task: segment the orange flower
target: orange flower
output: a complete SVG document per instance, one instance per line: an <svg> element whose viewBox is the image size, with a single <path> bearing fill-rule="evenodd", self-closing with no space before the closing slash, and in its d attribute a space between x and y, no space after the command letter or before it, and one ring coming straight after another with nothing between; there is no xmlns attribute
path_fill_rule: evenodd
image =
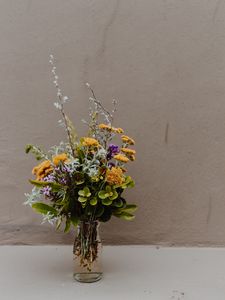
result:
<svg viewBox="0 0 225 300"><path fill-rule="evenodd" d="M103 130L107 130L111 131L112 129L112 127L106 124L101 123L101 124L98 125L99 128Z"/></svg>
<svg viewBox="0 0 225 300"><path fill-rule="evenodd" d="M121 128L113 128L113 132L120 134L123 134L124 132L125 131Z"/></svg>
<svg viewBox="0 0 225 300"><path fill-rule="evenodd" d="M113 158L117 160L125 163L129 161L129 160L125 155L121 154L118 154L113 157Z"/></svg>
<svg viewBox="0 0 225 300"><path fill-rule="evenodd" d="M35 167L33 168L32 173L37 176L36 180L40 180L44 177L48 175L48 174L52 172L53 168L52 169L51 162L48 160L46 160L44 161Z"/></svg>
<svg viewBox="0 0 225 300"><path fill-rule="evenodd" d="M128 160L134 161L135 159L135 157L136 151L132 149L126 148L121 148L121 150L124 154L125 152L125 155L130 159Z"/></svg>
<svg viewBox="0 0 225 300"><path fill-rule="evenodd" d="M124 131L122 128L116 128L106 124L101 123L103 124L99 124L99 128L103 130L106 130L111 131L115 133L121 134L125 132Z"/></svg>
<svg viewBox="0 0 225 300"><path fill-rule="evenodd" d="M122 169L118 167L112 167L112 168L107 170L106 177L106 181L111 185L115 185L113 184L119 185L123 184L124 180L125 180L124 178Z"/></svg>
<svg viewBox="0 0 225 300"><path fill-rule="evenodd" d="M135 141L131 138L129 136L123 135L121 137L122 141L130 145L134 145L135 143Z"/></svg>
<svg viewBox="0 0 225 300"><path fill-rule="evenodd" d="M64 162L68 161L68 157L66 153L62 153L53 157L53 163L57 166L60 162Z"/></svg>
<svg viewBox="0 0 225 300"><path fill-rule="evenodd" d="M98 141L96 139L87 137L84 137L81 142L83 146L92 147L90 146L98 147L100 146Z"/></svg>
<svg viewBox="0 0 225 300"><path fill-rule="evenodd" d="M121 148L121 151L126 154L131 155L135 155L136 153L136 151L132 149L126 148Z"/></svg>

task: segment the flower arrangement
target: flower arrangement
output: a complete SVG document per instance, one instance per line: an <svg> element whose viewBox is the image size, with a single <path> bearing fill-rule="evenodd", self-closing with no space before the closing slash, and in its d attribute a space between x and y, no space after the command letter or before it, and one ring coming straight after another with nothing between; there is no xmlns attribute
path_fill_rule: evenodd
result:
<svg viewBox="0 0 225 300"><path fill-rule="evenodd" d="M37 160L43 161L33 168L32 172L36 178L29 181L34 186L30 194L25 194L27 198L26 204L30 205L37 212L43 215L43 222L47 221L55 225L58 230L64 223L64 232L68 232L72 225L76 227L81 222L108 222L112 216L127 220L132 220L135 216L133 214L137 207L133 204L128 204L122 194L125 190L134 186L134 182L127 172L125 164L134 161L136 152L132 147L135 143L133 139L124 134L124 129L113 126L113 119L117 102L113 99L113 107L112 111L108 111L103 105L101 101L96 97L93 89L88 83L86 84L91 93L90 102L90 106L89 121L82 120L88 127L87 136L79 138L71 121L65 112L64 105L69 101L68 97L63 95L61 88L59 86L54 58L51 54L50 59L54 81L57 91L57 100L54 104L61 114L62 118L59 120L59 124L65 129L68 141L62 142L57 146L53 146L48 152L44 152L41 148L30 144L26 146L26 153L30 152L34 154ZM91 243L86 250L86 257L81 252L81 244L74 250L82 256L81 263L88 265L90 271L90 266L97 255L90 257L90 251L96 252L96 249L90 249ZM121 145L114 144L112 141L115 136L120 139Z"/></svg>

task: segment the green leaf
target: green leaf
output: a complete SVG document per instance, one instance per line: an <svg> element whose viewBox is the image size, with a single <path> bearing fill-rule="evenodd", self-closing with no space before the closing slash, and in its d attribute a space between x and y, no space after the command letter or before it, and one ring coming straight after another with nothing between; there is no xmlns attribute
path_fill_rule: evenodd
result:
<svg viewBox="0 0 225 300"><path fill-rule="evenodd" d="M86 187L82 190L79 190L78 193L80 196L85 197L90 197L91 195L91 193L88 187Z"/></svg>
<svg viewBox="0 0 225 300"><path fill-rule="evenodd" d="M79 195L83 197L85 196L85 194L83 190L79 190L78 192L78 196Z"/></svg>
<svg viewBox="0 0 225 300"><path fill-rule="evenodd" d="M43 181L33 180L29 180L30 183L40 188L47 186L49 186L53 189L51 190L56 192L58 191L65 188L66 187L58 183L50 182Z"/></svg>
<svg viewBox="0 0 225 300"><path fill-rule="evenodd" d="M108 198L104 199L101 200L103 201L101 201L103 205L104 205L108 206L112 204L112 200L111 200Z"/></svg>
<svg viewBox="0 0 225 300"><path fill-rule="evenodd" d="M104 212L104 207L102 206L98 206L97 211L96 209L95 215L98 219L99 216L100 218L101 216Z"/></svg>
<svg viewBox="0 0 225 300"><path fill-rule="evenodd" d="M88 187L85 187L83 190L85 194L86 197L90 197L91 195L91 193Z"/></svg>
<svg viewBox="0 0 225 300"><path fill-rule="evenodd" d="M120 209L120 212L124 212L131 213L131 214L137 210L137 205L133 204L127 204L126 207Z"/></svg>
<svg viewBox="0 0 225 300"><path fill-rule="evenodd" d="M89 216L92 215L93 211L93 206L87 205L87 204L86 202L85 215Z"/></svg>
<svg viewBox="0 0 225 300"><path fill-rule="evenodd" d="M46 186L47 185L49 184L46 184L46 182L35 180L29 180L29 182L37 187L41 188Z"/></svg>
<svg viewBox="0 0 225 300"><path fill-rule="evenodd" d="M86 180L81 180L79 181L75 181L76 185L80 185L84 183L85 181Z"/></svg>
<svg viewBox="0 0 225 300"><path fill-rule="evenodd" d="M83 179L79 180L75 180L76 185L80 185L84 183L86 181Z"/></svg>
<svg viewBox="0 0 225 300"><path fill-rule="evenodd" d="M27 144L25 147L25 153L27 153L27 154L31 151L32 147L32 145L31 144Z"/></svg>
<svg viewBox="0 0 225 300"><path fill-rule="evenodd" d="M87 203L88 202L85 202L81 203L82 208L85 208Z"/></svg>
<svg viewBox="0 0 225 300"><path fill-rule="evenodd" d="M90 202L91 205L95 206L97 203L98 202L97 197L95 197L91 199Z"/></svg>
<svg viewBox="0 0 225 300"><path fill-rule="evenodd" d="M70 219L72 224L73 224L74 227L78 227L77 226L79 222L79 218L75 216L72 216Z"/></svg>
<svg viewBox="0 0 225 300"><path fill-rule="evenodd" d="M104 212L98 219L98 220L102 222L106 222L110 220L112 213L110 208L109 207L105 207Z"/></svg>
<svg viewBox="0 0 225 300"><path fill-rule="evenodd" d="M118 198L118 193L115 191L113 191L113 195L108 198L111 200L116 200L114 199Z"/></svg>
<svg viewBox="0 0 225 300"><path fill-rule="evenodd" d="M104 191L100 191L98 192L98 196L100 199L104 199L108 197L108 193L107 193Z"/></svg>
<svg viewBox="0 0 225 300"><path fill-rule="evenodd" d="M135 182L132 180L128 183L127 187L130 188L134 187L135 186Z"/></svg>
<svg viewBox="0 0 225 300"><path fill-rule="evenodd" d="M87 198L83 197L79 196L81 197L78 197L78 201L82 203L85 203L87 200Z"/></svg>
<svg viewBox="0 0 225 300"><path fill-rule="evenodd" d="M48 184L51 188L53 192L60 192L58 191L63 190L67 189L67 186L62 185L58 183L51 182L47 182Z"/></svg>
<svg viewBox="0 0 225 300"><path fill-rule="evenodd" d="M117 200L113 202L113 206L118 207L119 208L123 206L123 201L121 199L117 199Z"/></svg>
<svg viewBox="0 0 225 300"><path fill-rule="evenodd" d="M114 213L114 217L115 216L122 219L130 221L134 219L135 217L135 216L131 214L126 212L121 212L123 213Z"/></svg>
<svg viewBox="0 0 225 300"><path fill-rule="evenodd" d="M71 223L70 219L67 218L64 230L65 233L69 232Z"/></svg>
<svg viewBox="0 0 225 300"><path fill-rule="evenodd" d="M85 195L84 190L79 190L78 195L84 197Z"/></svg>
<svg viewBox="0 0 225 300"><path fill-rule="evenodd" d="M47 215L46 214L48 213L53 214L51 215L56 216L57 214L57 210L54 208L46 204L39 202L35 203L32 206L32 207L35 211L39 213Z"/></svg>
<svg viewBox="0 0 225 300"><path fill-rule="evenodd" d="M120 186L124 189L131 187L134 187L135 184L131 177L132 176L127 176L124 183Z"/></svg>

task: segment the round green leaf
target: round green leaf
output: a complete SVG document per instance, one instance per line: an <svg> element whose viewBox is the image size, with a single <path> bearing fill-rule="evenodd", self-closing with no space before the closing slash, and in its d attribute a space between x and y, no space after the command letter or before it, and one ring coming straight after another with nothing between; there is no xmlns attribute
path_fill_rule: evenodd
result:
<svg viewBox="0 0 225 300"><path fill-rule="evenodd" d="M97 202L97 197L95 197L90 200L90 204L94 206L96 205L98 201Z"/></svg>
<svg viewBox="0 0 225 300"><path fill-rule="evenodd" d="M102 199L102 204L108 206L112 204L112 200L111 200L108 198L104 199Z"/></svg>
<svg viewBox="0 0 225 300"><path fill-rule="evenodd" d="M123 206L123 201L121 199L117 199L117 200L113 202L113 206L118 207L119 208Z"/></svg>
<svg viewBox="0 0 225 300"><path fill-rule="evenodd" d="M108 197L108 194L104 191L100 191L98 192L98 196L100 199L104 199Z"/></svg>
<svg viewBox="0 0 225 300"><path fill-rule="evenodd" d="M87 200L87 198L83 197L79 196L81 197L78 197L78 201L82 203L85 203Z"/></svg>

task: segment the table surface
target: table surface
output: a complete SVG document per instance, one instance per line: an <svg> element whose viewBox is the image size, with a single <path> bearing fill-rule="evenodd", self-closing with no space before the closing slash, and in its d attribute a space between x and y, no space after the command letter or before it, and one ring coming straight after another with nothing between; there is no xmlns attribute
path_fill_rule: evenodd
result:
<svg viewBox="0 0 225 300"><path fill-rule="evenodd" d="M122 300L127 299L152 300L225 300L225 249L219 248L158 248L150 246L105 246L103 250L104 277L101 281L89 284L75 282L72 277L73 266L72 251L72 246L0 246L0 300L14 299L33 300L50 299L59 300L91 299Z"/></svg>

